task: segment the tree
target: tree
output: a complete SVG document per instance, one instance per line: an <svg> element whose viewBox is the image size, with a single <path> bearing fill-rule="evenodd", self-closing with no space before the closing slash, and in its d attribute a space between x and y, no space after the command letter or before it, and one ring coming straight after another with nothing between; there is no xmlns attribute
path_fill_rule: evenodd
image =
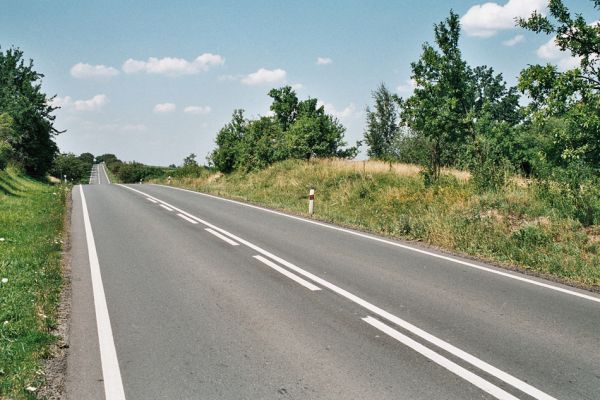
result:
<svg viewBox="0 0 600 400"><path fill-rule="evenodd" d="M326 114L323 106L318 106L318 100L310 98L309 99L299 102L294 123L290 126L289 130L285 132L287 157L294 158L304 159L308 160L312 157L354 157L357 152L356 148L342 149L347 144L344 140L345 128L341 125L337 119L330 115Z"/></svg>
<svg viewBox="0 0 600 400"><path fill-rule="evenodd" d="M240 155L240 150L241 143L247 128L247 122L243 115L244 110L238 109L233 112L231 121L220 130L215 140L217 146L209 156L209 162L213 165L220 171L226 173L233 171L238 163Z"/></svg>
<svg viewBox="0 0 600 400"><path fill-rule="evenodd" d="M388 90L386 86L382 83L376 90L372 92L372 97L375 103L372 111L368 106L366 109L367 126L364 135L365 141L368 146L367 155L371 158L391 161L394 156L394 144L398 139L399 132L398 115L398 107L397 109L398 98Z"/></svg>
<svg viewBox="0 0 600 400"><path fill-rule="evenodd" d="M94 155L88 152L85 152L79 155L79 159L86 163L90 165L94 164L94 159L95 159Z"/></svg>
<svg viewBox="0 0 600 400"><path fill-rule="evenodd" d="M268 94L273 100L270 109L275 115L276 120L278 121L283 132L287 131L294 122L298 113L299 102L296 94L290 85L277 89L271 89Z"/></svg>
<svg viewBox="0 0 600 400"><path fill-rule="evenodd" d="M68 180L77 183L87 183L91 170L91 166L80 158L71 153L64 154L60 154L55 157L53 164L50 170L49 169L50 174L62 180L66 174Z"/></svg>
<svg viewBox="0 0 600 400"><path fill-rule="evenodd" d="M6 113L0 113L0 169L4 169L12 157L13 149L10 143L11 138L14 133L12 126L13 126L13 121L11 117Z"/></svg>
<svg viewBox="0 0 600 400"><path fill-rule="evenodd" d="M564 128L551 131L554 145L548 154L553 164L562 168L567 168L571 165L600 170L600 56L600 23L588 24L581 14L573 16L561 0L550 0L549 5L549 15L545 17L535 11L528 19L519 19L520 26L537 33L554 34L554 41L561 51L569 52L580 62L576 68L562 72L554 65L533 65L522 71L519 78L519 89L530 97L531 102L527 108L528 114L528 124L539 125L550 119L559 118L564 121ZM600 9L600 1L596 0L594 4L596 9Z"/></svg>
<svg viewBox="0 0 600 400"><path fill-rule="evenodd" d="M471 108L470 100L474 95L470 69L462 57L458 44L460 33L459 16L451 10L449 17L444 21L434 25L435 41L439 50L427 43L423 44L423 52L419 60L411 64L412 74L411 78L417 83L412 97L400 102L402 122L419 134L426 138L430 146L430 159L426 167L429 176L434 179L438 179L442 165L452 162L457 148L466 141L466 138L473 135Z"/></svg>
<svg viewBox="0 0 600 400"><path fill-rule="evenodd" d="M41 80L44 76L33 69L33 61L25 62L23 58L23 52L15 47L4 52L0 51L0 113L7 113L12 119L13 134L9 138L8 143L13 149L12 157L25 168L26 172L33 176L43 176L51 166L54 158L58 151L54 138L60 132L54 128L53 122L55 118L52 114L56 108L51 105L52 98L48 98L41 90Z"/></svg>

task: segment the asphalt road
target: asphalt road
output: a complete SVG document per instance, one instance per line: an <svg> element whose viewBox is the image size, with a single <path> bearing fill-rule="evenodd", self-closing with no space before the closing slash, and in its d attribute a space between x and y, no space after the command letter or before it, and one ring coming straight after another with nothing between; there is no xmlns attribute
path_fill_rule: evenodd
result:
<svg viewBox="0 0 600 400"><path fill-rule="evenodd" d="M90 176L89 184L99 185L100 184L109 184L111 183L107 173L105 163L100 163L98 164L94 164L91 171Z"/></svg>
<svg viewBox="0 0 600 400"><path fill-rule="evenodd" d="M97 170L98 184L74 187L72 226L72 277L73 299L67 379L68 399L468 399L521 398L600 399L600 296L408 244L350 231L179 189L152 185L108 185Z"/></svg>

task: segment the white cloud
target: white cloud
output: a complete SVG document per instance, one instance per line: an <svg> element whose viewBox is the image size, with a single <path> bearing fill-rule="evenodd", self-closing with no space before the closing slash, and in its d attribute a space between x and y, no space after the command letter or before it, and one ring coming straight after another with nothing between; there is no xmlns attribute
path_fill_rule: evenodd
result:
<svg viewBox="0 0 600 400"><path fill-rule="evenodd" d="M169 76L191 75L207 71L213 67L223 65L225 61L222 56L210 53L205 53L190 61L180 58L167 57L161 58L151 57L146 61L131 59L126 60L122 67L123 71L128 74L131 74L144 72L150 74L161 74Z"/></svg>
<svg viewBox="0 0 600 400"><path fill-rule="evenodd" d="M176 109L176 105L173 103L159 103L161 104L156 104L152 110L156 113L168 113L173 111Z"/></svg>
<svg viewBox="0 0 600 400"><path fill-rule="evenodd" d="M569 51L561 51L561 50L556 42L556 35L537 49L536 54L542 59L555 64L563 71L579 67L581 62L581 57L572 56ZM591 26L596 26L600 24L600 21L595 21L588 24ZM595 61L600 61L600 60L597 54Z"/></svg>
<svg viewBox="0 0 600 400"><path fill-rule="evenodd" d="M257 71L249 74L242 78L241 82L247 85L258 85L268 83L274 83L281 82L285 80L287 74L285 70L281 69L276 69L272 70L261 68Z"/></svg>
<svg viewBox="0 0 600 400"><path fill-rule="evenodd" d="M100 94L92 97L92 98L85 100L77 100L73 102L73 105L76 111L95 111L100 109L108 103L108 98L105 94Z"/></svg>
<svg viewBox="0 0 600 400"><path fill-rule="evenodd" d="M136 124L126 123L128 124L119 125L117 128L120 130L128 132L143 132L148 130L147 126L143 124L138 123Z"/></svg>
<svg viewBox="0 0 600 400"><path fill-rule="evenodd" d="M516 45L517 44L524 42L525 39L523 35L517 35L512 38L504 41L501 43L505 46L511 47Z"/></svg>
<svg viewBox="0 0 600 400"><path fill-rule="evenodd" d="M72 105L73 102L71 97L70 96L60 97L56 96L51 100L49 104L53 107L59 107L64 109Z"/></svg>
<svg viewBox="0 0 600 400"><path fill-rule="evenodd" d="M327 65L333 63L333 61L331 58L325 57L318 57L316 63L318 65Z"/></svg>
<svg viewBox="0 0 600 400"><path fill-rule="evenodd" d="M319 100L317 103L317 107L323 106L328 114L330 114L339 119L344 119L355 115L356 110L356 106L352 103L351 103L346 107L341 110L337 110L335 106L330 103L326 103Z"/></svg>
<svg viewBox="0 0 600 400"><path fill-rule="evenodd" d="M187 113L191 114L204 115L209 114L212 110L210 106L188 106L184 108L184 112Z"/></svg>
<svg viewBox="0 0 600 400"><path fill-rule="evenodd" d="M566 70L575 68L580 65L580 57L573 57L569 52L561 51L556 43L555 39L556 37L554 36L547 42L541 46L537 49L536 53L538 57L549 62L555 63L562 70Z"/></svg>
<svg viewBox="0 0 600 400"><path fill-rule="evenodd" d="M412 93L416 86L416 81L412 79L407 79L404 84L401 84L397 86L396 90L400 93L405 93L409 94Z"/></svg>
<svg viewBox="0 0 600 400"><path fill-rule="evenodd" d="M86 100L73 100L71 96L60 97L56 97L49 103L54 107L60 107L63 109L73 109L77 111L95 111L101 109L104 105L108 103L108 98L105 94L100 94Z"/></svg>
<svg viewBox="0 0 600 400"><path fill-rule="evenodd" d="M303 84L299 83L296 83L289 86L293 87L291 88L296 91L302 89L304 87Z"/></svg>
<svg viewBox="0 0 600 400"><path fill-rule="evenodd" d="M520 17L527 18L535 9L539 12L545 12L547 5L547 0L510 0L502 6L497 3L489 2L473 6L461 18L461 24L467 35L486 38L496 35L501 30L512 29L516 27L515 18Z"/></svg>
<svg viewBox="0 0 600 400"><path fill-rule="evenodd" d="M70 74L75 78L81 79L88 78L109 78L118 75L119 71L113 67L102 65L92 65L85 63L76 63L70 70Z"/></svg>

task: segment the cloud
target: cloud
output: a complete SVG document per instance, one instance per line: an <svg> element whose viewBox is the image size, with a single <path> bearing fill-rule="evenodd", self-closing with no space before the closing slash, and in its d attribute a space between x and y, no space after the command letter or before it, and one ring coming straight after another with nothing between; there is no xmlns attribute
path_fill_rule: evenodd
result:
<svg viewBox="0 0 600 400"><path fill-rule="evenodd" d="M241 81L243 84L250 85L258 85L268 83L274 83L281 82L285 80L287 74L285 70L281 69L276 69L272 70L261 68L257 71L249 74L242 78Z"/></svg>
<svg viewBox="0 0 600 400"><path fill-rule="evenodd" d="M70 106L73 102L71 97L69 96L61 97L55 96L49 103L50 106L55 107L66 108Z"/></svg>
<svg viewBox="0 0 600 400"><path fill-rule="evenodd" d="M49 103L54 107L60 107L63 109L73 109L76 111L95 111L100 109L106 105L109 101L107 96L103 94L99 94L92 97L92 98L85 100L73 100L71 96L60 97L56 97Z"/></svg>
<svg viewBox="0 0 600 400"><path fill-rule="evenodd" d="M209 114L212 110L210 106L188 106L184 108L184 112L186 113L200 115L204 115Z"/></svg>
<svg viewBox="0 0 600 400"><path fill-rule="evenodd" d="M131 58L125 61L122 67L123 71L127 74L143 73L154 74L160 74L170 76L192 75L207 71L213 67L223 65L225 61L222 56L210 53L205 53L190 61L180 58L167 57L163 58L150 57L147 61L136 60Z"/></svg>
<svg viewBox="0 0 600 400"><path fill-rule="evenodd" d="M579 66L581 59L578 57L573 57L569 52L561 51L555 40L556 36L554 36L547 42L541 46L537 49L536 53L538 57L549 62L555 63L562 70L566 70L575 68Z"/></svg>
<svg viewBox="0 0 600 400"><path fill-rule="evenodd" d="M318 65L327 65L333 63L333 61L331 58L325 57L318 57L316 63Z"/></svg>
<svg viewBox="0 0 600 400"><path fill-rule="evenodd" d="M547 5L547 0L510 0L502 6L497 3L491 2L472 6L461 18L461 25L468 36L472 36L486 38L496 35L500 30L514 29L516 27L515 18L520 17L526 18L536 10L543 13L546 9Z"/></svg>
<svg viewBox="0 0 600 400"><path fill-rule="evenodd" d="M333 104L320 101L318 101L316 106L320 107L323 106L328 114L330 114L339 119L344 119L355 115L356 107L352 102L346 107L341 110L337 110Z"/></svg>
<svg viewBox="0 0 600 400"><path fill-rule="evenodd" d="M397 86L396 90L400 93L412 93L416 86L416 81L412 79L407 79L404 84L401 84Z"/></svg>
<svg viewBox="0 0 600 400"><path fill-rule="evenodd" d="M161 103L154 106L153 111L156 113L168 113L173 111L176 109L176 105L173 103Z"/></svg>
<svg viewBox="0 0 600 400"><path fill-rule="evenodd" d="M550 40L538 48L536 52L539 58L555 64L563 71L580 67L581 57L572 56L569 51L561 51L556 42L556 36L553 36ZM596 26L600 24L600 21L595 21L588 24L591 26ZM600 59L597 54L595 61L600 61Z"/></svg>
<svg viewBox="0 0 600 400"><path fill-rule="evenodd" d="M302 89L304 87L303 84L299 83L294 83L296 84L291 84L292 89L296 91Z"/></svg>
<svg viewBox="0 0 600 400"><path fill-rule="evenodd" d="M92 65L85 63L77 63L70 69L70 73L72 77L79 79L92 78L109 78L118 75L119 71L113 67L102 65Z"/></svg>
<svg viewBox="0 0 600 400"><path fill-rule="evenodd" d="M523 35L517 35L512 38L504 41L501 43L505 46L511 47L516 45L517 44L524 42L525 39Z"/></svg>

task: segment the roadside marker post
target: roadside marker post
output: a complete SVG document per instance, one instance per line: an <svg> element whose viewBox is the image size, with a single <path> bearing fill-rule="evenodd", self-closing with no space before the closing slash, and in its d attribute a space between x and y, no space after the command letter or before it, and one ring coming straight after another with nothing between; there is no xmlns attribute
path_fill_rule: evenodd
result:
<svg viewBox="0 0 600 400"><path fill-rule="evenodd" d="M313 215L314 211L314 195L315 191L314 189L310 189L309 194L309 209L308 211L310 215Z"/></svg>

